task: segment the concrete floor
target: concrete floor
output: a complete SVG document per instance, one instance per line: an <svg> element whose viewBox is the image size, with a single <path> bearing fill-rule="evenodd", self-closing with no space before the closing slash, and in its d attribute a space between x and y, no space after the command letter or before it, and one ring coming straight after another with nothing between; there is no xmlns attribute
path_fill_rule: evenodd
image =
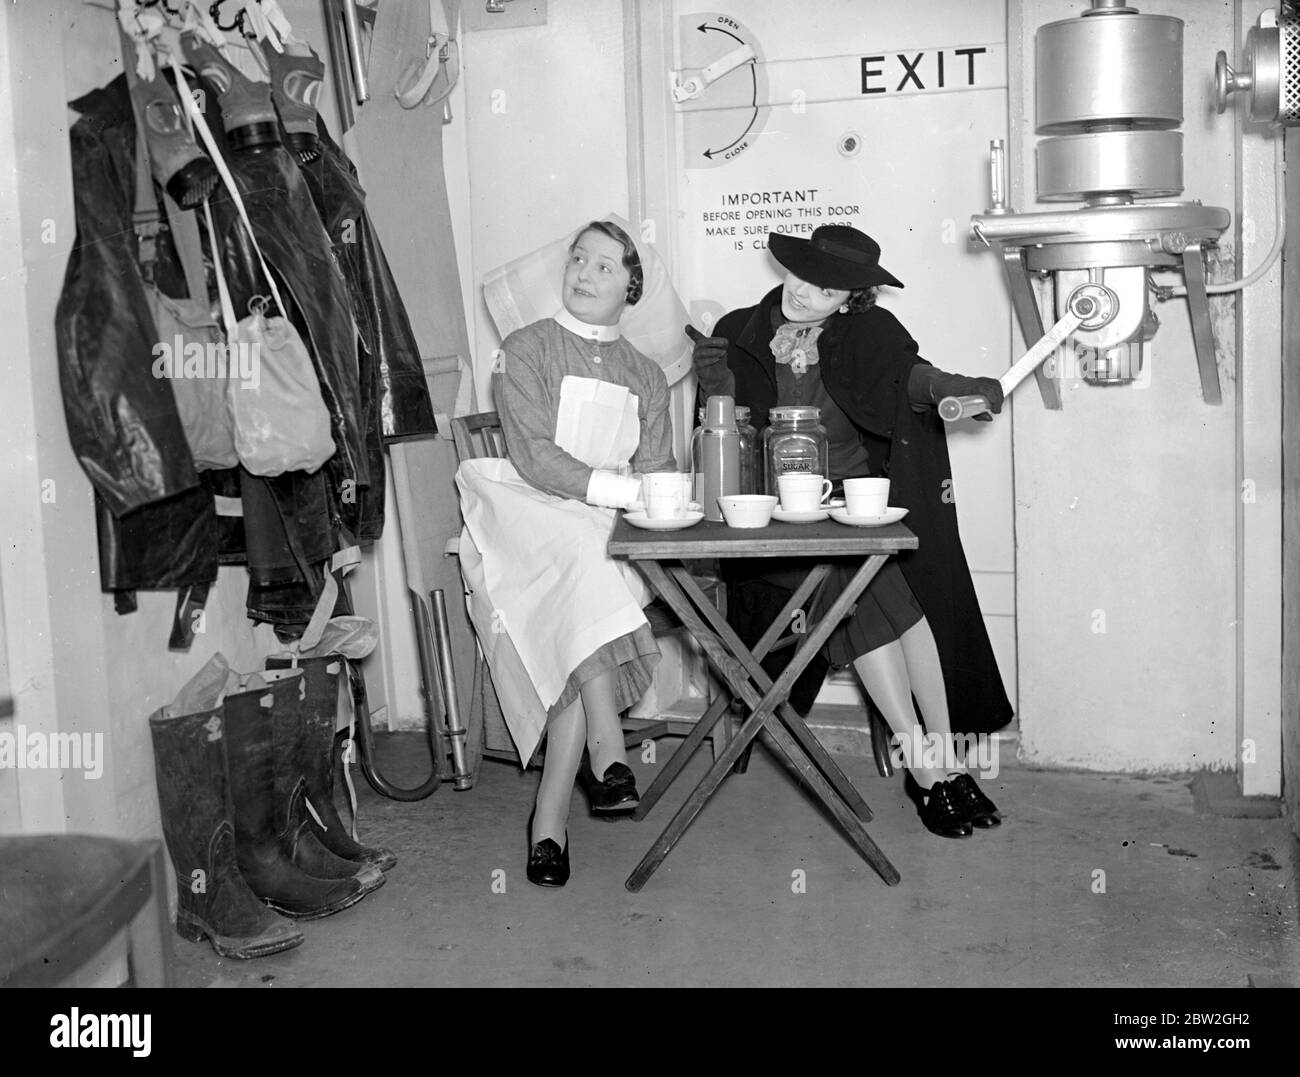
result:
<svg viewBox="0 0 1300 1077"><path fill-rule="evenodd" d="M628 893L622 883L706 767L707 747L646 821L611 824L591 818L577 792L569 828L573 879L559 891L536 888L525 880L526 827L538 773L488 761L474 790L458 793L446 785L425 801L408 805L379 798L357 774L362 838L391 847L401 859L385 886L342 914L301 925L308 939L297 950L254 961L221 960L208 945L176 941L178 983L187 986L715 986L1243 986L1255 981L1300 985L1294 840L1281 819L1222 818L1197 812L1189 780L1028 770L1004 758L998 780L986 786L1005 814L1003 827L962 840L944 840L925 832L897 777L882 780L864 757L836 755L876 813L867 830L903 875L900 885L887 887L767 753L757 749L748 774L729 778L641 893ZM416 784L428 757L418 734L383 738L381 763L406 784ZM633 760L643 789L654 769ZM682 741L660 740L660 763ZM807 892L793 892L801 870Z"/></svg>

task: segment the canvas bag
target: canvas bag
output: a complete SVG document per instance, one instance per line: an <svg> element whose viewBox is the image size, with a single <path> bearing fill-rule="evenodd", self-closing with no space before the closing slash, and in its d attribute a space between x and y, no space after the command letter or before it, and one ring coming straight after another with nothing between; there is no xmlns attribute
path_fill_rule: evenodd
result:
<svg viewBox="0 0 1300 1077"><path fill-rule="evenodd" d="M253 475L272 477L295 470L313 473L335 453L328 414L310 354L287 314L276 283L263 257L238 189L190 92L179 64L172 60L181 97L247 229L279 315L267 314L272 307L265 297L254 297L247 317L237 321L219 256L209 206L205 201L204 212L213 247L220 304L227 337L229 374L226 380L226 406L234 423L236 452L240 463Z"/></svg>
<svg viewBox="0 0 1300 1077"><path fill-rule="evenodd" d="M149 156L146 124L137 90L140 63L151 54L144 43L135 48L130 37L119 27L129 94L136 128L136 187L133 219L140 238L141 273L149 294L157 336L154 367L155 376L165 376L171 384L177 411L196 470L232 468L237 462L233 425L225 403L225 381L210 376L208 357L222 353L222 332L211 315L197 224L193 211L181 209L165 191L163 195L172 241L186 278L188 299L177 299L164 294L155 284L153 271L158 215Z"/></svg>

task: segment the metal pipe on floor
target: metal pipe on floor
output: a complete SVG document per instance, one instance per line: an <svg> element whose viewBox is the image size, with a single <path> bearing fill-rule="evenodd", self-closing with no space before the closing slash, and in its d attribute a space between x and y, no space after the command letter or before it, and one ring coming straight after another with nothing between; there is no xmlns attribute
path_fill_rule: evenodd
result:
<svg viewBox="0 0 1300 1077"><path fill-rule="evenodd" d="M444 594L440 588L430 592L433 608L433 620L438 664L441 676L447 736L450 742L454 771L452 776L453 788L461 792L473 787L474 777L468 765L466 746L468 731L461 717L455 674L450 630Z"/></svg>

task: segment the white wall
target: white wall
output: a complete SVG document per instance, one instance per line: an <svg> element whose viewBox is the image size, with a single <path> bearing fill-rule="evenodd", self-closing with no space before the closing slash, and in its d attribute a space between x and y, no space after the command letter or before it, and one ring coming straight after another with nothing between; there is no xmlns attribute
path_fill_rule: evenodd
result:
<svg viewBox="0 0 1300 1077"><path fill-rule="evenodd" d="M500 342L482 300L481 281L487 272L573 232L583 223L609 212L628 213L622 11L616 2L592 4L581 0L548 0L546 25L466 33L463 42L470 245L460 256L469 258L474 313L473 334L479 400L489 407L490 356Z"/></svg>
<svg viewBox="0 0 1300 1077"><path fill-rule="evenodd" d="M1234 301L1228 298L1213 303L1224 404L1215 408L1202 403L1186 305L1175 301L1156 307L1162 324L1147 352L1152 374L1149 388L1103 388L1065 381L1063 412L1046 412L1029 390L1016 399L1014 418L1018 616L1022 753L1034 763L1102 769L1166 771L1233 767L1237 758L1239 690L1244 667L1251 662L1276 686L1278 667L1249 648L1238 654L1243 619L1276 618L1279 592L1252 578L1238 591L1239 559L1251 556L1238 531L1240 454L1276 455L1279 432L1263 412L1247 427L1242 421ZM1233 5L1198 0L1194 3L1148 2L1141 12L1184 18L1184 197L1228 208L1240 222L1240 151L1231 117L1216 118L1209 96L1215 50L1236 48ZM1013 204L1020 211L1052 208L1033 201L1033 32L1042 23L1079 14L1084 5L1056 0L1028 0L1011 4ZM1276 282L1260 284L1241 300L1252 322L1241 351L1248 370L1276 365ZM1256 185L1272 186L1253 161L1243 184L1269 238L1271 224ZM1262 751L1276 754L1277 726L1264 709L1253 714ZM1264 512L1278 491L1268 473L1259 473ZM1264 534L1261 560L1280 559L1279 546ZM1225 247L1241 249L1237 232L1224 236ZM1245 254L1254 265L1268 239Z"/></svg>

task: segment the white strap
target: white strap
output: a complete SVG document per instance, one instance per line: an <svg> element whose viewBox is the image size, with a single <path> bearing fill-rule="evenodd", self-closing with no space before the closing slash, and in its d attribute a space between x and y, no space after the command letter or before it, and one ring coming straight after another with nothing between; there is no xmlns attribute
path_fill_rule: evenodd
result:
<svg viewBox="0 0 1300 1077"><path fill-rule="evenodd" d="M196 129L200 135L211 159L226 186L247 230L273 297L283 317L288 318L287 312L274 279L258 245L254 231L236 184L192 95L176 57L171 55L171 64L176 77L181 97ZM214 246L213 261L219 264L220 252Z"/></svg>
<svg viewBox="0 0 1300 1077"><path fill-rule="evenodd" d="M297 642L297 650L309 651L319 643L325 628L332 616L338 593L338 583L333 572L341 569L341 575L345 577L359 565L361 560L360 546L352 546L336 551L325 571L325 578L322 591L307 627Z"/></svg>

